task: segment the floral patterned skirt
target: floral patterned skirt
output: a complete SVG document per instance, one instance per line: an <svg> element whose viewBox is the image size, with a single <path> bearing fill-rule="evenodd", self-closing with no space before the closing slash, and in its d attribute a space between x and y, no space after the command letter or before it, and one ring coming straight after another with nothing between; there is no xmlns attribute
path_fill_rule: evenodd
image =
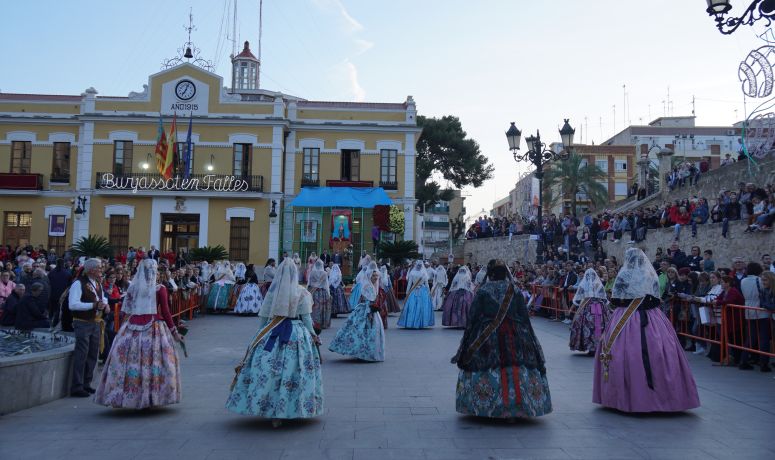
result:
<svg viewBox="0 0 775 460"><path fill-rule="evenodd" d="M442 325L448 327L457 327L464 328L466 327L469 310L473 300L473 294L469 291L465 289L457 289L449 294L445 300L443 306Z"/></svg>
<svg viewBox="0 0 775 460"><path fill-rule="evenodd" d="M331 298L329 292L325 289L318 288L316 289L310 289L313 299L312 314L311 314L313 323L316 330L321 329L326 329L330 328L331 322L331 315L332 311L331 304Z"/></svg>
<svg viewBox="0 0 775 460"><path fill-rule="evenodd" d="M610 320L612 312L604 303L597 299L591 299L580 306L575 316L571 326L569 347L574 351L591 352L595 352L601 336Z"/></svg>
<svg viewBox="0 0 775 460"><path fill-rule="evenodd" d="M95 403L116 408L141 409L179 403L181 398L181 389L179 363L172 336L166 324L162 321L153 321L148 324L140 326L130 324L127 320L121 328L115 338L98 385L95 396Z"/></svg>
<svg viewBox="0 0 775 460"><path fill-rule="evenodd" d="M351 312L350 307L344 292L342 285L340 284L337 288L331 287L330 291L332 299L332 315L343 314L347 314Z"/></svg>
<svg viewBox="0 0 775 460"><path fill-rule="evenodd" d="M344 326L340 328L335 337L329 346L329 350L333 352L367 361L384 361L385 343L383 324L379 312L372 312L367 302L363 302L357 306L349 316Z"/></svg>
<svg viewBox="0 0 775 460"><path fill-rule="evenodd" d="M536 369L531 370L524 367L510 367L506 368L475 372L460 371L458 379L456 394L456 411L462 414L492 418L502 418L535 417L545 415L553 411L547 378ZM519 384L514 384L516 378Z"/></svg>
<svg viewBox="0 0 775 460"><path fill-rule="evenodd" d="M247 283L240 291L239 296L234 309L234 312L240 314L257 314L260 310L262 303L262 297L259 288L257 284Z"/></svg>
<svg viewBox="0 0 775 460"><path fill-rule="evenodd" d="M239 414L282 419L309 418L323 415L323 395L321 365L318 352L312 341L312 336L300 320L287 320L292 322L292 329L288 343L284 345L278 340L270 352L263 349L271 334L266 334L251 352L237 377L236 383L231 391L226 404L226 409Z"/></svg>
<svg viewBox="0 0 775 460"><path fill-rule="evenodd" d="M208 293L206 308L209 310L226 310L229 305L229 300L234 284L226 284L212 283L209 294Z"/></svg>
<svg viewBox="0 0 775 460"><path fill-rule="evenodd" d="M395 296L392 288L388 288L390 289L385 290L385 299L387 311L389 313L400 313L401 311L400 307Z"/></svg>

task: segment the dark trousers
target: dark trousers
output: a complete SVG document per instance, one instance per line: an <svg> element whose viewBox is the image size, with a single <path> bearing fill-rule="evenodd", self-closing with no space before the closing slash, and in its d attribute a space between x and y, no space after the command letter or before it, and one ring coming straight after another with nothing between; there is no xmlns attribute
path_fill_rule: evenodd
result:
<svg viewBox="0 0 775 460"><path fill-rule="evenodd" d="M755 349L765 352L769 352L771 335L769 318L748 320L748 337L746 340L746 348ZM759 358L760 365L765 366L769 364L769 357L762 354ZM743 351L741 358L741 363L746 363L750 358L751 353L747 351Z"/></svg>
<svg viewBox="0 0 775 460"><path fill-rule="evenodd" d="M71 392L81 390L85 387L90 386L93 378L93 372L97 362L99 352L100 334L100 328L98 323L78 320L74 320L73 325L76 341L73 357L73 367Z"/></svg>

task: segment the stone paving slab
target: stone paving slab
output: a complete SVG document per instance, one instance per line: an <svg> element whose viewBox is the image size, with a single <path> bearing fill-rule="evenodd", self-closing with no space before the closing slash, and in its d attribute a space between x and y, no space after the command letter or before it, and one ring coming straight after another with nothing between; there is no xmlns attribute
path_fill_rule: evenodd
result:
<svg viewBox="0 0 775 460"><path fill-rule="evenodd" d="M257 319L214 314L191 321L188 342L190 357L182 360L183 402L177 406L140 412L107 409L87 400L67 398L0 418L0 459L224 459L399 459L403 460L522 459L768 459L775 458L775 382L771 375L716 366L704 358L687 355L699 388L702 408L681 414L627 415L591 404L593 359L568 351L568 327L538 318L532 321L545 352L554 412L544 417L511 424L458 415L454 406L457 369L450 363L463 331L436 328L419 332L395 328L397 317L392 316L387 334L387 350L385 363L364 363L327 352L327 345L344 321L341 317L323 335L325 415L317 419L287 422L281 429L273 429L269 421L232 414L223 408L235 367L256 329Z"/></svg>

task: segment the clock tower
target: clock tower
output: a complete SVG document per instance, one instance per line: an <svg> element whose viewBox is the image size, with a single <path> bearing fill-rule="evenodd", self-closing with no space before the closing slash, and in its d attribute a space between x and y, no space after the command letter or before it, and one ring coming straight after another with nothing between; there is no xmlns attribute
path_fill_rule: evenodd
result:
<svg viewBox="0 0 775 460"><path fill-rule="evenodd" d="M245 40L243 50L237 55L232 57L232 93L239 93L251 91L259 89L259 73L260 63L258 59L254 56L249 47L249 42Z"/></svg>

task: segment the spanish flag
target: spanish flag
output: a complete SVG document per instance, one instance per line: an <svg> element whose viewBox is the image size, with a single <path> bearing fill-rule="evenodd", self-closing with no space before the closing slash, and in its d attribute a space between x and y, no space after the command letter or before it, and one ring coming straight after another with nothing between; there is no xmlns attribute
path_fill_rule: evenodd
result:
<svg viewBox="0 0 775 460"><path fill-rule="evenodd" d="M163 127L163 122L161 114L160 116L157 137L157 142L155 148L155 155L157 170L161 175L164 175L165 168L168 158L168 154L169 146L167 140L166 133Z"/></svg>
<svg viewBox="0 0 775 460"><path fill-rule="evenodd" d="M174 155L176 147L176 113L173 113L173 119L172 124L169 136L169 147L167 151L166 159L164 169L161 173L165 179L170 179L173 175L173 171Z"/></svg>

